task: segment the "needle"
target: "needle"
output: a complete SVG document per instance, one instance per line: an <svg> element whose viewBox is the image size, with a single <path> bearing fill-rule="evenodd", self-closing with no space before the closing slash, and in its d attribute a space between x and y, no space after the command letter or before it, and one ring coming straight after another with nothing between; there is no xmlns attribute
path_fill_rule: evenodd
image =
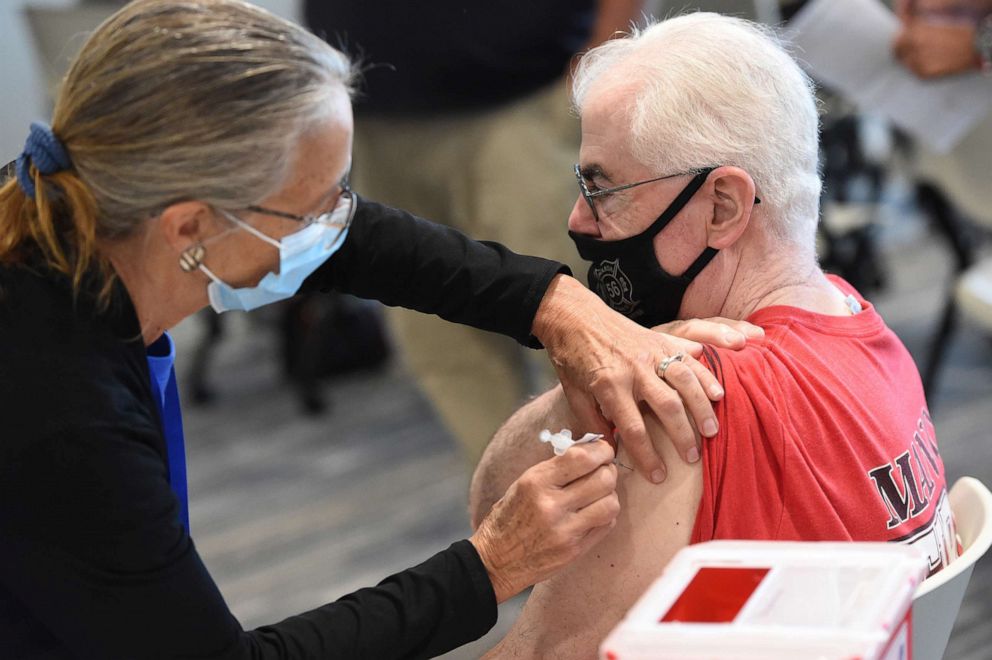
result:
<svg viewBox="0 0 992 660"><path fill-rule="evenodd" d="M621 439L617 432L617 428L613 426L612 431L613 435L616 442L616 448L617 454L619 451L620 443ZM618 458L615 458L613 463L630 471L635 471L630 467L621 463Z"/></svg>

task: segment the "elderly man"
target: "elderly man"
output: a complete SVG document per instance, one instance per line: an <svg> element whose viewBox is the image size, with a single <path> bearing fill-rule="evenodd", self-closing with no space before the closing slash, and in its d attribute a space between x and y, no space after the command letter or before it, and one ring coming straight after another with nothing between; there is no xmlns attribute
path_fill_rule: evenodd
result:
<svg viewBox="0 0 992 660"><path fill-rule="evenodd" d="M708 348L707 360L727 392L718 408L719 434L701 443L701 462L690 464L670 459L668 478L660 487L621 467L619 491L622 507L615 529L581 560L535 589L517 623L492 654L510 657L587 657L681 546L713 539L873 540L915 542L927 550L935 571L957 554L943 468L917 370L907 351L870 304L842 280L824 274L817 265L814 244L820 186L817 170L817 113L810 82L775 39L747 21L709 14L694 14L669 20L591 51L580 63L572 93L582 121L582 145L577 172L581 191L568 222L581 256L592 262L589 285L613 306L648 326L695 317L727 317L760 325L766 334L740 351ZM560 390L552 390L517 412L494 437L472 483L472 515L477 522L517 475L551 451L537 439L541 429L579 429ZM673 381L686 373L674 358L659 365L659 376ZM659 425L648 422L649 430L663 456L673 452ZM621 443L617 461L628 463Z"/></svg>

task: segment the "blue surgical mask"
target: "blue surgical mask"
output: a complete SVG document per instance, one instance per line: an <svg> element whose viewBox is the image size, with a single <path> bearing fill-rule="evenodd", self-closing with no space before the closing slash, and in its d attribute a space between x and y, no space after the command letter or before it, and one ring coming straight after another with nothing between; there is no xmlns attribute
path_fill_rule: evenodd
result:
<svg viewBox="0 0 992 660"><path fill-rule="evenodd" d="M224 282L201 263L200 268L211 280L208 286L208 295L212 307L218 313L234 310L247 311L294 296L304 281L338 250L346 238L356 202L352 194L345 194L327 220L316 221L300 230L278 240L271 238L235 216L224 212L227 217L239 227L278 249L280 256L279 272L268 272L256 285L251 287L235 288Z"/></svg>

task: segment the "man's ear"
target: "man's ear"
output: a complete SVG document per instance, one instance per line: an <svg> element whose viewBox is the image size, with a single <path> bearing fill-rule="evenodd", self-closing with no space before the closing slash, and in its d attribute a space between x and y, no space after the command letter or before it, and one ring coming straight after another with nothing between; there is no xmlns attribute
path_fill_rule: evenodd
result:
<svg viewBox="0 0 992 660"><path fill-rule="evenodd" d="M168 244L179 254L196 244L202 242L211 235L217 232L212 231L216 221L214 214L208 205L197 201L186 201L169 205L160 215L160 227Z"/></svg>
<svg viewBox="0 0 992 660"><path fill-rule="evenodd" d="M751 176L743 169L730 166L723 166L716 169L711 175L713 210L713 217L707 226L708 246L718 249L725 249L737 241L747 228L755 201L755 184Z"/></svg>

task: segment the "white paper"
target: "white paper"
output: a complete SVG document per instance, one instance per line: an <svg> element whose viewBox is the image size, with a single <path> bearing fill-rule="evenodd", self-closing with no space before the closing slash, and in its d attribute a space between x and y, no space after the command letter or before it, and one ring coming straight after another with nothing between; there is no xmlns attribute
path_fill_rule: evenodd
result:
<svg viewBox="0 0 992 660"><path fill-rule="evenodd" d="M992 80L977 72L927 81L919 79L901 65L892 55L892 45L900 29L899 19L878 0L812 0L797 14L784 31L783 36L797 46L795 54L816 79L845 96L864 110L882 115L939 153L947 153L992 110Z"/></svg>

